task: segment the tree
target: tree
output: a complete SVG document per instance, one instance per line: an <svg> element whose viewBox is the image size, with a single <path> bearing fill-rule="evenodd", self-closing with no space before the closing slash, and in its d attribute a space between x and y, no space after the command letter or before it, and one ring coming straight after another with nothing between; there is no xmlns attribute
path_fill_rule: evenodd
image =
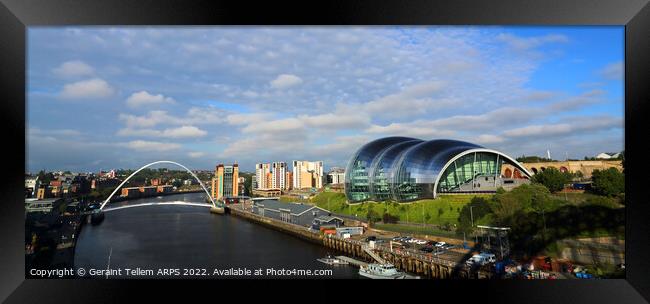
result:
<svg viewBox="0 0 650 304"><path fill-rule="evenodd" d="M485 198L481 197L473 197L471 201L462 208L459 215L459 224L458 231L462 233L463 232L469 233L473 231L472 222L472 216L475 223L480 219L491 212L491 209L488 202Z"/></svg>
<svg viewBox="0 0 650 304"><path fill-rule="evenodd" d="M392 215L388 213L384 213L383 216L382 221L385 223L397 223L399 218L396 216Z"/></svg>
<svg viewBox="0 0 650 304"><path fill-rule="evenodd" d="M574 175L577 179L582 180L583 177L584 179L584 175L582 171L579 170L575 172Z"/></svg>
<svg viewBox="0 0 650 304"><path fill-rule="evenodd" d="M534 175L532 179L533 182L544 185L550 191L553 193L560 191L565 187L563 186L571 181L571 174L565 172L561 172L553 167L550 167L545 170Z"/></svg>
<svg viewBox="0 0 650 304"><path fill-rule="evenodd" d="M519 162L527 163L542 162L552 162L556 160L554 160L545 158L537 156L528 156L522 155L522 156L515 159Z"/></svg>
<svg viewBox="0 0 650 304"><path fill-rule="evenodd" d="M182 181L177 179L173 181L172 184L174 187L178 188L183 185Z"/></svg>
<svg viewBox="0 0 650 304"><path fill-rule="evenodd" d="M373 204L370 204L367 211L366 218L368 221L372 223L381 220L380 216L379 215L374 209L372 205Z"/></svg>
<svg viewBox="0 0 650 304"><path fill-rule="evenodd" d="M625 192L625 187L624 174L620 172L615 168L611 168L604 170L594 170L592 173L592 190L594 193L606 196L614 196Z"/></svg>

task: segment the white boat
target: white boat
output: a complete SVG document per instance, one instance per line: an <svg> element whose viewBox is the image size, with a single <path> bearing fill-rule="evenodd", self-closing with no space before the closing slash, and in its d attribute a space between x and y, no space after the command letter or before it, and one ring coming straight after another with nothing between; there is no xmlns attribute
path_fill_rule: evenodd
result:
<svg viewBox="0 0 650 304"><path fill-rule="evenodd" d="M325 258L321 258L317 259L317 261L330 265L348 265L349 263L340 259L336 258L332 256L328 256Z"/></svg>
<svg viewBox="0 0 650 304"><path fill-rule="evenodd" d="M394 265L390 264L384 264L372 263L365 266L361 266L359 272L360 275L370 278L375 279L407 279L412 277L401 272L396 269Z"/></svg>

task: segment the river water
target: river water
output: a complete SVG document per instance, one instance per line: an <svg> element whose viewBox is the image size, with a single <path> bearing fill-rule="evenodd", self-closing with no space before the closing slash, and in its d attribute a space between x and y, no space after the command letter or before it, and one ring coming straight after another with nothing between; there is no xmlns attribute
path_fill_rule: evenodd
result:
<svg viewBox="0 0 650 304"><path fill-rule="evenodd" d="M244 278L359 278L358 269L351 266L332 266L317 262L317 258L325 257L328 253L337 254L329 249L233 216L210 214L208 208L192 206L168 205L155 205L116 210L105 213L105 220L97 226L85 225L80 233L75 253L75 269L84 268L84 277L105 278L107 269L111 278ZM206 195L198 192L132 200L121 202L115 205L128 205L152 202L181 201L203 203ZM332 270L331 273L320 272L318 276L306 274L306 270L314 272L318 270ZM135 272L127 275L127 269L139 269ZM165 275L163 269L170 269Z"/></svg>

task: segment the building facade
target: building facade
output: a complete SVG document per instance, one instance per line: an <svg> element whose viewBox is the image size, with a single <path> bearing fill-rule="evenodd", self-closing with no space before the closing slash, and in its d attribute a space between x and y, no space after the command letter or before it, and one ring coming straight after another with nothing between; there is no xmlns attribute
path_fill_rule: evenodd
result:
<svg viewBox="0 0 650 304"><path fill-rule="evenodd" d="M330 184L343 184L344 182L345 175L344 170L331 170L327 175L327 183Z"/></svg>
<svg viewBox="0 0 650 304"><path fill-rule="evenodd" d="M268 180L271 170L271 164L267 163L259 163L257 164L256 164L254 189L266 189L270 188L267 186L271 183Z"/></svg>
<svg viewBox="0 0 650 304"><path fill-rule="evenodd" d="M38 188L40 187L40 183L39 176L37 175L35 176L26 176L25 181L25 194L27 198L31 198L36 196L37 194Z"/></svg>
<svg viewBox="0 0 650 304"><path fill-rule="evenodd" d="M369 200L378 201L393 200L399 202L430 198L435 198L438 193L487 193L494 192L500 187L511 188L522 183L528 183L531 176L528 170L512 158L500 152L488 149L475 144L454 140L436 140L424 141L419 139L404 137L386 137L365 144L351 157L345 171L345 192L349 202L356 202ZM510 177L506 177L501 174L503 165L512 165L514 171Z"/></svg>
<svg viewBox="0 0 650 304"><path fill-rule="evenodd" d="M323 183L323 161L297 161L293 160L293 178L292 184L293 189L321 188Z"/></svg>
<svg viewBox="0 0 650 304"><path fill-rule="evenodd" d="M574 173L575 174L580 173L585 178L590 178L594 170L605 170L609 168L615 168L622 172L623 168L622 160L581 160L577 161L559 161L547 162L521 163L533 175L543 171L548 168L554 168L562 172Z"/></svg>
<svg viewBox="0 0 650 304"><path fill-rule="evenodd" d="M221 199L225 196L231 197L239 195L239 171L238 164L234 164L231 166L227 166L222 164L218 164L215 169L215 175L212 181L211 194L213 199L217 200Z"/></svg>
<svg viewBox="0 0 650 304"><path fill-rule="evenodd" d="M271 171L272 176L271 181L272 179L271 188L274 189L282 189L282 190L286 189L286 181L287 163L285 162L273 162L272 165L272 173Z"/></svg>
<svg viewBox="0 0 650 304"><path fill-rule="evenodd" d="M262 200L260 201L255 201L252 208L253 213L266 217L286 222L308 227L312 225L315 219L322 216L327 216L331 215L331 212L322 208L316 206L297 203L290 203L280 202L276 200Z"/></svg>
<svg viewBox="0 0 650 304"><path fill-rule="evenodd" d="M288 170L287 171L285 175L285 186L286 186L285 190L292 190L293 188L293 172Z"/></svg>

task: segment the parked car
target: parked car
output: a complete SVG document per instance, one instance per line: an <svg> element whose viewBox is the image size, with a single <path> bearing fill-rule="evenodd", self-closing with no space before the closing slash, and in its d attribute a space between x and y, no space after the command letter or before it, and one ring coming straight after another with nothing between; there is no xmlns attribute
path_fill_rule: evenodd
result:
<svg viewBox="0 0 650 304"><path fill-rule="evenodd" d="M377 239L376 236L368 236L366 239L367 242L374 241L378 240Z"/></svg>
<svg viewBox="0 0 650 304"><path fill-rule="evenodd" d="M439 242L434 245L437 247L442 247L447 243L443 242Z"/></svg>
<svg viewBox="0 0 650 304"><path fill-rule="evenodd" d="M446 244L442 246L442 248L448 250L456 247L455 245L451 244Z"/></svg>
<svg viewBox="0 0 650 304"><path fill-rule="evenodd" d="M427 241L421 240L416 240L416 242L414 243L421 245L423 245L427 243Z"/></svg>
<svg viewBox="0 0 650 304"><path fill-rule="evenodd" d="M433 252L434 249L431 247L423 247L419 249L421 250L420 251L428 252L429 253Z"/></svg>

